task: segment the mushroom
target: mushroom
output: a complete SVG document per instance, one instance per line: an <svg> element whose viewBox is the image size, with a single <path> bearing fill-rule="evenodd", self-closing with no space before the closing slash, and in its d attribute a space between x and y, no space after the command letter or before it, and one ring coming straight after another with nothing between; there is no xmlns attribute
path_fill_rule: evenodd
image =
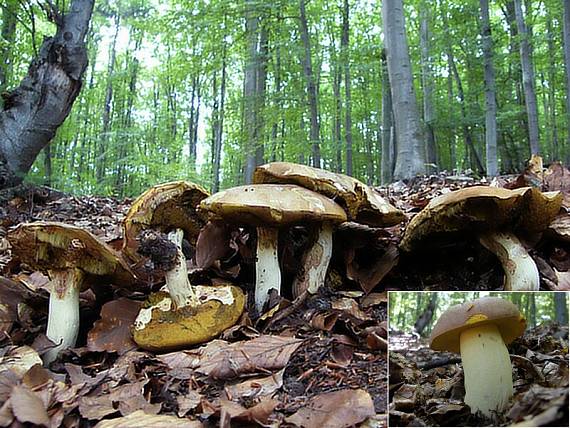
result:
<svg viewBox="0 0 570 428"><path fill-rule="evenodd" d="M493 412L502 412L513 394L512 370L507 345L524 332L527 323L514 304L506 300L495 297L486 297L451 307L440 316L431 334L430 347L435 350L460 353L464 372L466 396L464 401L471 409L472 413L480 411L487 416L491 416Z"/></svg>
<svg viewBox="0 0 570 428"><path fill-rule="evenodd" d="M316 241L304 257L306 274L307 288L313 294L323 283L332 252L332 225L346 221L346 215L343 209L330 199L310 190L293 185L259 184L235 187L215 194L203 200L200 207L215 217L240 225L251 225L257 227L256 285L255 294L255 307L261 314L270 290L274 289L280 292L281 277L277 253L278 229L287 225L313 223L318 228Z"/></svg>
<svg viewBox="0 0 570 428"><path fill-rule="evenodd" d="M47 337L57 345L44 355L44 363L48 364L57 358L58 352L74 346L78 335L80 320L79 293L87 284L86 277L102 277L122 286L133 284L136 278L120 255L89 232L77 227L54 222L36 222L21 225L9 232L8 237L13 253L23 262L32 268L47 272L50 279L50 296L47 329Z"/></svg>
<svg viewBox="0 0 570 428"><path fill-rule="evenodd" d="M275 183L280 184L295 184L317 192L332 199L344 208L347 214L348 220L374 227L386 227L396 225L405 219L403 212L393 206L378 194L373 188L350 176L300 164L285 162L274 162L259 166L254 171L253 184Z"/></svg>
<svg viewBox="0 0 570 428"><path fill-rule="evenodd" d="M196 211L196 205L208 195L207 191L193 183L179 181L155 186L142 194L133 204L124 221L124 251L134 259L141 259L140 248L142 231L152 231L166 233L168 241L175 245L170 250L168 267L164 271L165 283L169 293L156 293L151 295L139 313L133 327L133 337L136 343L143 348L156 351L169 350L204 342L211 339L236 323L243 311L245 299L242 291L237 287L227 284L216 286L194 286L189 282L186 259L181 249L184 237L194 245L204 222ZM159 236L153 236L154 242L161 240Z"/></svg>
<svg viewBox="0 0 570 428"><path fill-rule="evenodd" d="M560 192L541 193L538 189L528 187L512 190L501 188L482 186L474 186L445 194L435 198L418 214L414 217L407 227L400 245L401 250L409 252L427 244L432 248L437 239L454 237L460 232L475 234L478 238L480 243L499 258L505 273L504 289L519 291L539 289L539 275L536 265L517 236L518 232L536 233L545 230L560 210L562 199Z"/></svg>

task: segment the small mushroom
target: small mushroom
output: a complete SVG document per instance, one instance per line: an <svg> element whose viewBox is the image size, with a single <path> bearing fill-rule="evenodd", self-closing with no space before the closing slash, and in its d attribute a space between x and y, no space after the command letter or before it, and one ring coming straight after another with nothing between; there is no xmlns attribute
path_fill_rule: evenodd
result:
<svg viewBox="0 0 570 428"><path fill-rule="evenodd" d="M386 227L396 225L405 219L403 212L393 206L378 194L373 188L350 176L300 164L285 162L273 162L257 167L254 173L253 184L273 183L280 184L295 184L317 192L332 199L344 208L347 214L348 220L374 227Z"/></svg>
<svg viewBox="0 0 570 428"><path fill-rule="evenodd" d="M150 230L167 234L168 240L175 246L172 261L164 273L165 282L168 293L158 293L151 295L138 315L133 328L133 339L142 348L161 352L208 341L236 323L243 311L245 299L242 290L229 284L216 286L193 286L189 281L186 260L181 248L185 237L191 244L195 244L200 229L205 223L196 211L196 207L208 194L205 190L196 184L180 181L156 186L146 191L134 202L125 219L124 226L125 234L124 251L134 259L141 259L139 246L141 233Z"/></svg>
<svg viewBox="0 0 570 428"><path fill-rule="evenodd" d="M87 284L86 277L102 277L124 287L135 283L135 276L120 255L89 232L77 227L54 222L36 222L21 225L9 232L8 237L13 253L23 262L32 268L47 272L50 279L50 295L47 331L47 337L58 345L45 353L44 362L48 364L57 358L59 352L75 345L79 329L80 321L79 293Z"/></svg>
<svg viewBox="0 0 570 428"><path fill-rule="evenodd" d="M541 193L538 189L528 187L513 190L483 186L474 186L445 194L435 198L418 214L414 217L406 229L399 248L410 253L414 249L429 246L431 250L438 239L454 237L460 233L476 235L481 244L496 255L502 263L505 274L504 289L518 291L539 289L539 275L536 265L517 236L518 232L535 233L545 230L560 210L562 199L560 192Z"/></svg>
<svg viewBox="0 0 570 428"><path fill-rule="evenodd" d="M346 221L346 215L343 209L330 199L310 190L293 185L259 184L235 187L215 194L203 200L200 207L213 216L238 225L249 225L257 227L257 247L255 305L258 312L262 312L270 290L274 289L280 292L281 276L277 253L278 229L283 226L297 224L312 224L318 227L318 235L315 244L304 255L307 286L309 292L314 293L323 283L332 252L332 225Z"/></svg>
<svg viewBox="0 0 570 428"><path fill-rule="evenodd" d="M486 297L451 307L440 316L431 334L429 347L438 351L449 351L461 354L466 390L465 402L471 409L472 413L479 411L489 417L495 412L499 413L504 410L513 393L512 369L508 351L506 346L523 333L526 327L526 321L514 304L504 299L493 297Z"/></svg>

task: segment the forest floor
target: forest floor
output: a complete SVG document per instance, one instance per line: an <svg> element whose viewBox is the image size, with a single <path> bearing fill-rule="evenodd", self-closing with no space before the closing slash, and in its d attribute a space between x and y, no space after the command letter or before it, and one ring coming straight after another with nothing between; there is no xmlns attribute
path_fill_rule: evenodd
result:
<svg viewBox="0 0 570 428"><path fill-rule="evenodd" d="M296 307L283 299L277 317L273 311L255 322L245 314L236 326L205 346L161 355L137 349L130 336L130 327L146 295L139 290L128 290L114 284L81 293L81 328L77 348L64 352L48 369L41 366L41 355L51 346L45 335L48 303L47 277L12 258L6 236L7 231L21 222L44 220L64 222L85 228L115 248L120 248L122 236L121 223L132 201L103 197L65 195L45 188L22 186L16 190L0 192L0 276L6 278L0 289L0 398L0 426L28 422L50 426L96 426L106 427L147 424L162 426L266 425L350 427L364 422L364 426L386 426L388 416L386 290L496 290L502 287L502 271L498 260L479 245L468 242L430 254L398 256L397 246L406 224L374 232L374 243L371 248L368 232L351 231L350 242L335 237L335 253L325 288ZM410 218L437 195L466 186L489 183L466 177L441 174L417 179L408 184L399 183L378 190ZM545 233L532 252L541 272L541 288L548 290L570 289L568 245L558 233ZM499 183L538 184L545 190L554 190L553 182L527 174L501 179ZM243 259L234 281L250 290L253 265ZM561 170L557 186L570 195L570 171ZM303 247L303 234L292 230L289 236L292 246ZM297 265L294 257L283 265L284 277ZM254 245L244 237L246 247ZM342 249L349 244L351 253Z"/></svg>

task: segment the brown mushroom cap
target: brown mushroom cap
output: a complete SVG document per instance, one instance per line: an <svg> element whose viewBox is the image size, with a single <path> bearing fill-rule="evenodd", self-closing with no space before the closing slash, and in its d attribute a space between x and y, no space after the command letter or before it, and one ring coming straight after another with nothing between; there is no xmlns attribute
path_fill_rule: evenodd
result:
<svg viewBox="0 0 570 428"><path fill-rule="evenodd" d="M509 301L495 297L484 297L476 300L453 306L440 316L430 336L430 347L435 350L442 351L460 352L460 336L463 331L478 326L489 324L495 324L498 328L506 345L522 334L526 327L526 321L514 304Z"/></svg>
<svg viewBox="0 0 570 428"><path fill-rule="evenodd" d="M277 227L287 224L312 221L340 223L346 221L346 214L342 208L330 199L308 189L294 185L260 184L236 187L217 193L203 200L199 207L216 216L235 223L262 226Z"/></svg>
<svg viewBox="0 0 570 428"><path fill-rule="evenodd" d="M344 207L347 213L349 220L377 227L391 226L404 221L404 213L389 203L370 187L356 179L346 175L304 165L286 162L274 162L257 167L254 173L253 183L258 184L266 183L295 184L322 194L334 200Z"/></svg>
<svg viewBox="0 0 570 428"><path fill-rule="evenodd" d="M123 259L121 255L88 231L75 226L54 222L35 222L20 225L8 233L8 239L16 256L23 262L33 268L45 271L50 270L63 270L77 268L89 275L106 277L119 285L129 285L135 282L135 276Z"/></svg>
<svg viewBox="0 0 570 428"><path fill-rule="evenodd" d="M484 186L474 186L445 194L432 199L428 205L412 219L406 230L400 245L403 250L410 251L420 246L422 242L430 242L434 239L448 233L466 231L477 233L490 230L521 229L531 232L543 231L559 212L562 200L561 192L553 192L543 193L534 188L527 187L513 190Z"/></svg>
<svg viewBox="0 0 570 428"><path fill-rule="evenodd" d="M137 254L138 244L137 239L141 231L151 228L164 232L174 229L182 229L190 243L194 245L200 230L205 224L196 211L200 201L209 196L208 192L199 185L184 181L176 181L157 185L147 190L136 199L126 215L124 222L124 239L123 250L132 260L138 260L141 256Z"/></svg>

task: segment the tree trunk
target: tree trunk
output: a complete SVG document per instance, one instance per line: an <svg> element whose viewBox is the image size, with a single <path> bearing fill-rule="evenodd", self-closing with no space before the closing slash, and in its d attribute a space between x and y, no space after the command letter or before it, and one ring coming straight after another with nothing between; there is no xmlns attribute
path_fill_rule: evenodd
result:
<svg viewBox="0 0 570 428"><path fill-rule="evenodd" d="M382 5L385 44L392 97L394 117L398 140L394 178L399 179L410 179L415 176L426 172L425 157L425 150L416 97L414 90L408 46L405 30L403 5L401 0L383 0Z"/></svg>
<svg viewBox="0 0 570 428"><path fill-rule="evenodd" d="M559 293L551 293L554 297L555 314L555 318L557 322L564 326L568 326L568 308L566 298L567 300L568 293L557 292Z"/></svg>
<svg viewBox="0 0 570 428"><path fill-rule="evenodd" d="M215 134L213 152L213 170L212 193L219 192L220 167L222 147L223 127L225 104L226 80L226 55L227 47L224 40L222 51L222 69L221 84L219 98L219 105L216 117L216 121L214 125L215 129Z"/></svg>
<svg viewBox="0 0 570 428"><path fill-rule="evenodd" d="M484 63L485 85L485 100L486 104L485 119L486 160L486 171L488 177L495 177L498 173L497 146L497 127L496 114L497 108L496 104L495 83L495 74L493 62L493 43L490 24L489 13L489 0L480 0L481 24L481 29Z"/></svg>
<svg viewBox="0 0 570 428"><path fill-rule="evenodd" d="M564 54L566 85L566 121L567 129L566 144L567 150L570 149L570 1L563 1L563 36Z"/></svg>
<svg viewBox="0 0 570 428"><path fill-rule="evenodd" d="M393 162L395 150L392 144L393 122L393 118L392 101L390 83L388 75L388 70L386 62L386 54L384 48L381 53L382 83L382 130L381 128L382 140L381 179L381 185L387 185L393 180Z"/></svg>
<svg viewBox="0 0 570 428"><path fill-rule="evenodd" d="M82 76L87 65L87 53L84 41L93 9L93 0L73 0L67 14L53 14L57 27L56 36L45 39L37 56L32 62L27 74L19 86L5 97L5 103L0 114L0 189L18 184L22 181L41 149L51 141L57 129L69 114L72 105L82 86Z"/></svg>
<svg viewBox="0 0 570 428"><path fill-rule="evenodd" d="M264 139L265 117L264 111L265 107L266 86L267 76L268 44L268 30L265 22L260 22L259 43L259 47L256 59L256 101L255 112L256 128L255 132L256 138L256 166L264 163Z"/></svg>
<svg viewBox="0 0 570 428"><path fill-rule="evenodd" d="M2 21L0 33L0 58L4 59L0 63L0 94L4 92L7 88L9 80L12 74L13 62L13 51L16 33L17 13L19 6L18 1L14 0L8 0L1 5L2 13ZM0 109L3 105L3 100L0 96Z"/></svg>
<svg viewBox="0 0 570 428"><path fill-rule="evenodd" d="M193 77L192 80L191 98L190 103L190 108L188 120L188 142L189 158L190 168L192 172L196 171L196 159L197 151L196 142L194 138L195 114L196 114L195 103L196 95L197 91L198 81L197 77Z"/></svg>
<svg viewBox="0 0 570 428"><path fill-rule="evenodd" d="M312 156L312 165L318 168L321 166L320 141L320 132L318 116L317 97L317 90L314 78L312 65L310 40L307 21L305 5L306 0L299 0L300 18L299 22L301 39L303 44L304 51L303 60L303 67L306 83L306 87L310 110L310 140Z"/></svg>
<svg viewBox="0 0 570 428"><path fill-rule="evenodd" d="M421 335L428 326L432 323L437 301L438 293L431 293L429 302L427 306L417 320L414 325L414 329L417 333Z"/></svg>
<svg viewBox="0 0 570 428"><path fill-rule="evenodd" d="M540 150L539 143L539 136L538 115L537 100L535 88L535 80L530 48L529 37L522 12L521 0L514 0L515 12L518 33L520 38L519 44L521 65L523 77L523 84L525 95L525 105L527 110L529 142L531 154L539 154Z"/></svg>
<svg viewBox="0 0 570 428"><path fill-rule="evenodd" d="M256 109L256 93L257 87L256 82L257 66L256 61L257 57L258 29L259 19L256 13L255 0L246 0L246 9L245 13L246 17L245 29L246 33L247 47L246 64L244 72L244 121L246 133L246 155L245 182L248 184L252 182L253 174L256 164L256 150L257 146L256 135L256 119L255 115Z"/></svg>
<svg viewBox="0 0 570 428"><path fill-rule="evenodd" d="M549 113L551 136L551 148L550 152L552 161L560 161L559 143L556 112L556 70L557 66L556 61L556 50L554 46L554 36L552 28L552 21L549 15L547 17L547 42L549 58L548 83L548 97Z"/></svg>
<svg viewBox="0 0 570 428"><path fill-rule="evenodd" d="M437 151L434 128L435 118L435 112L433 102L434 81L432 69L432 62L430 54L431 35L429 29L429 22L430 16L427 1L422 1L420 7L420 36L421 58L422 83L423 95L423 114L425 126L426 144L426 153L428 168L428 172L436 172L438 168Z"/></svg>
<svg viewBox="0 0 570 428"><path fill-rule="evenodd" d="M350 67L349 40L349 4L348 0L344 0L344 4L342 16L342 26L341 49L343 57L345 94L345 128L346 150L346 175L353 176L353 150L352 127L351 104L351 90Z"/></svg>

